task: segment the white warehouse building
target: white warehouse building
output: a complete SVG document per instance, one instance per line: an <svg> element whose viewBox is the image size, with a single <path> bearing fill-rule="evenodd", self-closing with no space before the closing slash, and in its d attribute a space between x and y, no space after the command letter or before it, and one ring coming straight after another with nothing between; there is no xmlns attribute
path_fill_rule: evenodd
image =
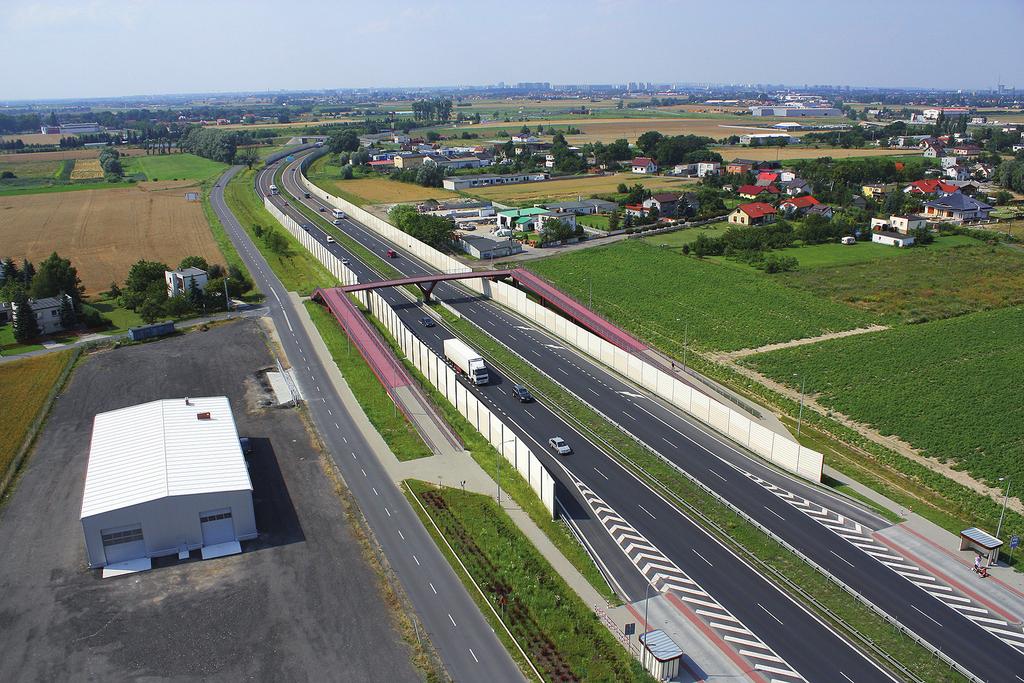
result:
<svg viewBox="0 0 1024 683"><path fill-rule="evenodd" d="M158 400L95 415L81 514L89 567L132 570L149 569L150 558L172 555L185 559L190 551L202 548L203 559L240 552L240 541L257 538L252 498L252 485L227 397L216 397Z"/></svg>

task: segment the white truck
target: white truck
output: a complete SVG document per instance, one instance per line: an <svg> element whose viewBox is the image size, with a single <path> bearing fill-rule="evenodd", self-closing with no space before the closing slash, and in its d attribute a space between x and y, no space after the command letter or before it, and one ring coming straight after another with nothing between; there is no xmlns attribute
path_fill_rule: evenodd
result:
<svg viewBox="0 0 1024 683"><path fill-rule="evenodd" d="M344 211L339 209L333 209L332 214L335 219L345 219L346 215Z"/></svg>
<svg viewBox="0 0 1024 683"><path fill-rule="evenodd" d="M457 338L444 339L443 346L446 358L453 363L460 372L465 375L476 385L486 384L489 380L488 369L482 357L470 347Z"/></svg>
<svg viewBox="0 0 1024 683"><path fill-rule="evenodd" d="M269 188L271 196L272 195L277 195L279 194L279 190L277 186L275 184L271 184Z"/></svg>

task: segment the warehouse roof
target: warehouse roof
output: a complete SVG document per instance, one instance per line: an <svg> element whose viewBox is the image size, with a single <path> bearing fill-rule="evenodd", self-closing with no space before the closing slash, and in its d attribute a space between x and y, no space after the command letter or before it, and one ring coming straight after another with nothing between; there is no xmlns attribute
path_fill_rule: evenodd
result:
<svg viewBox="0 0 1024 683"><path fill-rule="evenodd" d="M216 397L159 400L99 414L95 417L81 513L82 518L170 496L252 489L228 398Z"/></svg>

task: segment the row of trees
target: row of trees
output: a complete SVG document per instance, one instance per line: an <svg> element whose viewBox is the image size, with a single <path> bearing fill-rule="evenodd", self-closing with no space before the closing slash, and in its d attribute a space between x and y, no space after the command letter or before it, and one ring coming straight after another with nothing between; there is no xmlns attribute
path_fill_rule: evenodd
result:
<svg viewBox="0 0 1024 683"><path fill-rule="evenodd" d="M229 164L234 162L238 144L237 136L232 132L196 126L188 129L180 139L179 146L182 151L187 152L216 161Z"/></svg>
<svg viewBox="0 0 1024 683"><path fill-rule="evenodd" d="M430 163L431 164L423 164L417 168L405 169L396 169L392 171L389 177L394 180L410 183L414 183L426 187L442 187L444 179L446 175L446 169L439 165Z"/></svg>
<svg viewBox="0 0 1024 683"><path fill-rule="evenodd" d="M1008 190L1020 193L1024 193L1024 154L1018 154L1018 158L1002 162L997 170L995 179L1000 185Z"/></svg>
<svg viewBox="0 0 1024 683"><path fill-rule="evenodd" d="M116 182L121 179L123 172L123 168L120 159L120 154L118 150L112 147L106 147L100 152L99 159L100 166L103 170L105 179L111 182Z"/></svg>
<svg viewBox="0 0 1024 683"><path fill-rule="evenodd" d="M690 135L666 136L657 131L648 131L638 137L636 145L644 155L652 157L663 167L672 166L678 164L716 161L721 162L723 157L707 148L715 141L711 138L702 136Z"/></svg>
<svg viewBox="0 0 1024 683"><path fill-rule="evenodd" d="M419 240L441 251L450 251L455 240L455 223L450 219L438 216L418 213L412 205L400 204L393 207L388 214L392 223L402 231Z"/></svg>
<svg viewBox="0 0 1024 683"><path fill-rule="evenodd" d="M432 98L434 99L414 101L412 105L414 120L418 122L423 121L448 121L451 116L453 105L451 98Z"/></svg>

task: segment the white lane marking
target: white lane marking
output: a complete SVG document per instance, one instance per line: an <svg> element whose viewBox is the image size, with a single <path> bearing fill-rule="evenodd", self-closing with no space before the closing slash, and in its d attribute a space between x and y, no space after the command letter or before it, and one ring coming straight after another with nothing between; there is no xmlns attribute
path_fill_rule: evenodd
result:
<svg viewBox="0 0 1024 683"><path fill-rule="evenodd" d="M403 541L405 540L405 538L401 530L399 529L396 531Z"/></svg>
<svg viewBox="0 0 1024 683"><path fill-rule="evenodd" d="M340 431L340 427L337 422L333 423L335 424L336 429L339 429Z"/></svg>
<svg viewBox="0 0 1024 683"><path fill-rule="evenodd" d="M329 415L333 416L333 412L328 407L327 411L328 410Z"/></svg>
<svg viewBox="0 0 1024 683"><path fill-rule="evenodd" d="M708 468L707 467L707 471L711 473L715 476L719 478L723 481L727 481L727 479L712 469Z"/></svg>
<svg viewBox="0 0 1024 683"><path fill-rule="evenodd" d="M772 510L768 507L767 506L763 506L766 510L777 517L781 520L785 521L785 518L776 512Z"/></svg>
<svg viewBox="0 0 1024 683"><path fill-rule="evenodd" d="M608 477L596 467L593 467L594 471L607 480L608 480Z"/></svg>
<svg viewBox="0 0 1024 683"><path fill-rule="evenodd" d="M851 683L855 683L852 679L843 672L839 670L840 675L842 675L845 679ZM1024 679L1020 679L1023 680L1024 680Z"/></svg>
<svg viewBox="0 0 1024 683"><path fill-rule="evenodd" d="M942 624L916 607L915 605L911 604L911 607L940 627L942 626Z"/></svg>
<svg viewBox="0 0 1024 683"><path fill-rule="evenodd" d="M669 444L670 446L674 448L678 448L675 444L668 440L663 437L662 436L662 440Z"/></svg>
<svg viewBox="0 0 1024 683"><path fill-rule="evenodd" d="M556 369L559 371L563 374L567 376L568 376L568 374L563 368L559 367Z"/></svg>
<svg viewBox="0 0 1024 683"><path fill-rule="evenodd" d="M450 613L448 613L449 618L454 627L457 627L457 625L455 621Z"/></svg>
<svg viewBox="0 0 1024 683"><path fill-rule="evenodd" d="M600 396L600 394L596 391L590 387L588 385L588 390L596 396Z"/></svg>
<svg viewBox="0 0 1024 683"><path fill-rule="evenodd" d="M366 470L361 468L361 470L365 478L367 476L365 471Z"/></svg>
<svg viewBox="0 0 1024 683"><path fill-rule="evenodd" d="M829 552L839 559L847 564L852 568L856 567L850 562L838 554L831 550Z"/></svg>
<svg viewBox="0 0 1024 683"><path fill-rule="evenodd" d="M379 496L379 494L375 487L371 487L375 495L375 496Z"/></svg>
<svg viewBox="0 0 1024 683"><path fill-rule="evenodd" d="M780 620L773 614L762 605L759 603L757 603L759 607L781 625L784 623Z"/></svg>
<svg viewBox="0 0 1024 683"><path fill-rule="evenodd" d="M622 413L631 419L636 420L636 418L632 416L632 415L625 411L622 411Z"/></svg>
<svg viewBox="0 0 1024 683"><path fill-rule="evenodd" d="M637 504L639 505L637 506L652 518L652 519L656 519L656 517L651 513L642 505Z"/></svg>
<svg viewBox="0 0 1024 683"><path fill-rule="evenodd" d="M714 565L708 560L700 553L696 550L692 548L691 549L693 552L710 566Z"/></svg>
<svg viewBox="0 0 1024 683"><path fill-rule="evenodd" d="M428 581L428 584L432 590L435 595L439 594L438 593L432 583Z"/></svg>
<svg viewBox="0 0 1024 683"><path fill-rule="evenodd" d="M343 436L342 438L343 438L344 443L348 444L347 438Z"/></svg>
<svg viewBox="0 0 1024 683"><path fill-rule="evenodd" d="M524 411L531 419L535 419L535 416L528 410L524 409Z"/></svg>
<svg viewBox="0 0 1024 683"><path fill-rule="evenodd" d="M414 553L412 556L417 566L420 566L420 563L418 559Z"/></svg>
<svg viewBox="0 0 1024 683"><path fill-rule="evenodd" d="M390 518L392 516L390 512L387 507L384 507L385 511Z"/></svg>
<svg viewBox="0 0 1024 683"><path fill-rule="evenodd" d="M473 651L472 648L469 648L469 651L475 662L479 663L479 660Z"/></svg>

